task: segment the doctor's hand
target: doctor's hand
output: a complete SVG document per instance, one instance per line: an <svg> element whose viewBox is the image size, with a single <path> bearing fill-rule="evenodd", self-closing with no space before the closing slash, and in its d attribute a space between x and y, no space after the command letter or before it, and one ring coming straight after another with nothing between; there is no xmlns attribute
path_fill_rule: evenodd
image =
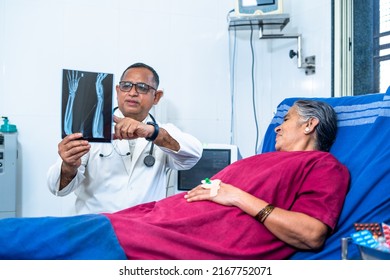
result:
<svg viewBox="0 0 390 280"><path fill-rule="evenodd" d="M126 118L121 118L117 116L114 115L113 119L116 124L115 125L115 132L113 138L114 139L127 139L146 138L151 136L154 132L154 126L146 124L143 123L131 118L125 117Z"/></svg>
<svg viewBox="0 0 390 280"><path fill-rule="evenodd" d="M62 167L63 171L72 171L76 170L81 164L81 157L90 151L91 146L88 141L82 139L82 133L74 133L66 136L58 145L58 152L63 161Z"/></svg>
<svg viewBox="0 0 390 280"><path fill-rule="evenodd" d="M82 133L75 133L66 136L58 145L58 152L63 161L61 167L61 173L59 189L60 190L67 186L72 180L75 176L78 168L81 164L81 157L87 153L88 153L91 147L88 141L82 139Z"/></svg>
<svg viewBox="0 0 390 280"><path fill-rule="evenodd" d="M210 196L211 191L210 189L206 189L199 185L191 190L187 192L187 194L183 197L189 202L191 202L207 200L212 201L219 204L227 206L237 206L237 200L243 192L242 190L232 185L221 182L216 196Z"/></svg>

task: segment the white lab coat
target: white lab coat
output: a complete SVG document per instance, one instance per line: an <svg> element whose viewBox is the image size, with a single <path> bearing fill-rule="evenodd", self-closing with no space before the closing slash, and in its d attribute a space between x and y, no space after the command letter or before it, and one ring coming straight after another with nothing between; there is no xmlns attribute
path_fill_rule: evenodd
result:
<svg viewBox="0 0 390 280"><path fill-rule="evenodd" d="M59 191L60 174L62 161L61 157L49 170L47 176L48 187L52 193L58 196L64 196L73 192L77 195L75 209L77 214L96 213L111 213L142 203L158 200L166 197L167 177L168 169L182 170L189 169L197 163L202 154L202 144L194 137L181 131L172 124L161 125L180 145L180 150L177 152L154 145L153 154L156 163L151 167L147 167L143 161L150 151L151 143L143 138L137 139L133 154L126 155L130 149L128 140L115 140L111 143L91 143L91 149L89 153L82 157L82 163L74 179L63 189Z"/></svg>

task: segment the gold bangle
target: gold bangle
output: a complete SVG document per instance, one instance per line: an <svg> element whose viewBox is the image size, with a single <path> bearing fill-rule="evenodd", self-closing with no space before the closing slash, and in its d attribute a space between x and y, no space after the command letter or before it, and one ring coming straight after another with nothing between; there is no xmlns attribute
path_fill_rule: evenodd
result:
<svg viewBox="0 0 390 280"><path fill-rule="evenodd" d="M256 214L255 219L262 223L264 223L264 222L269 215L274 209L275 207L273 205L269 204L262 209Z"/></svg>

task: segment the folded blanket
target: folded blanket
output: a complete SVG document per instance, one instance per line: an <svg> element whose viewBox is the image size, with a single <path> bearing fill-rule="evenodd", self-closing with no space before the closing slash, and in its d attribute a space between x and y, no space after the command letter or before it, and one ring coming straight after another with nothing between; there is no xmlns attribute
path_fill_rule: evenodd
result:
<svg viewBox="0 0 390 280"><path fill-rule="evenodd" d="M14 260L30 260L35 259L40 260L51 259L64 260L68 259L79 260L114 260L126 259L124 252L119 244L110 222L104 215L95 214L70 217L50 217L28 218L10 218L0 219L0 259Z"/></svg>

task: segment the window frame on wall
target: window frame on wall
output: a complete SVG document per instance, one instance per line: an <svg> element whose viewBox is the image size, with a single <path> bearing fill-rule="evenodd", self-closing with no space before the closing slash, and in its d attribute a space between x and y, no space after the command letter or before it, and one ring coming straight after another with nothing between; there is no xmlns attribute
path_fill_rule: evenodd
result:
<svg viewBox="0 0 390 280"><path fill-rule="evenodd" d="M332 43L333 47L332 52L332 96L337 97L353 95L353 55L354 51L352 47L353 33L353 0L348 0L342 1L336 0L332 0Z"/></svg>
<svg viewBox="0 0 390 280"><path fill-rule="evenodd" d="M386 1L390 2L390 0L350 0L336 1L332 0L332 28L333 36L332 75L333 79L332 92L332 96L360 95L369 93L384 92L390 84L390 72L390 35L390 29L383 31L380 27L381 13L380 15L381 8L380 1Z"/></svg>
<svg viewBox="0 0 390 280"><path fill-rule="evenodd" d="M374 0L374 34L373 38L374 44L373 58L374 70L374 74L375 90L378 92L385 92L388 86L390 86L390 78L385 79L385 77L390 77L390 10L390 0ZM384 7L381 7L381 5L387 5L388 10L384 10ZM383 20L387 20L387 24ZM386 63L387 68L381 66L385 66ZM383 26L381 23L385 23ZM388 3L383 3L386 1ZM382 12L387 14L382 14Z"/></svg>

